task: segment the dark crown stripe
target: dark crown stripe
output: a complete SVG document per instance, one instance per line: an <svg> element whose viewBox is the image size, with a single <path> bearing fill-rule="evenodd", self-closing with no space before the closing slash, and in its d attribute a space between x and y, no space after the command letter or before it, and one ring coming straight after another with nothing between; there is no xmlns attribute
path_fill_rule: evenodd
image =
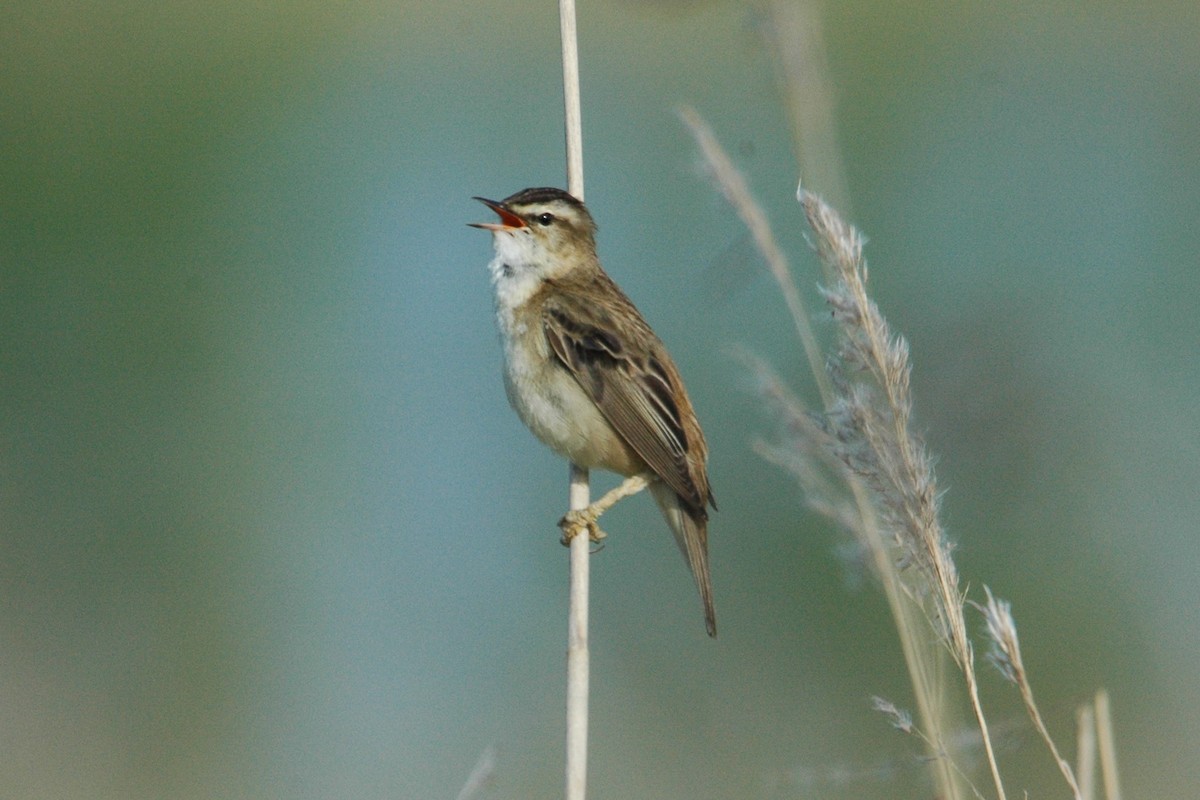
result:
<svg viewBox="0 0 1200 800"><path fill-rule="evenodd" d="M581 201L563 190L553 187L535 187L522 190L504 200L503 204L507 206L546 203L557 200L586 211Z"/></svg>

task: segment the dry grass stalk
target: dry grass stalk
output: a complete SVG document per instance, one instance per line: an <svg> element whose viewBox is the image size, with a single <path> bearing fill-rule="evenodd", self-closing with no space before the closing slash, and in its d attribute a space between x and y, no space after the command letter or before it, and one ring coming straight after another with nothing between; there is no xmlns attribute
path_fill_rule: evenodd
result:
<svg viewBox="0 0 1200 800"><path fill-rule="evenodd" d="M497 761L495 747L489 746L483 751L468 777L464 785L457 796L457 800L477 800L482 797L485 789L493 782L496 770Z"/></svg>
<svg viewBox="0 0 1200 800"><path fill-rule="evenodd" d="M1082 800L1082 794L1071 766L1060 754L1048 731L1036 704L1023 662L1017 631L1009 603L995 598L989 588L985 586L986 601L984 605L974 604L984 616L991 645L988 658L1005 678L1018 687L1027 713L1039 735L1050 751L1076 800Z"/></svg>
<svg viewBox="0 0 1200 800"><path fill-rule="evenodd" d="M845 213L850 213L850 197L838 144L835 91L828 77L829 71L823 32L821 8L818 3L801 0L768 0L763 7L764 20L760 28L776 65L781 97L793 132L793 143L800 174Z"/></svg>
<svg viewBox="0 0 1200 800"><path fill-rule="evenodd" d="M1105 800L1120 800L1121 794L1117 770L1115 748L1108 692L1101 688L1095 694L1092 702L1084 704L1077 711L1077 770L1081 800L1092 800L1096 797L1095 776L1098 754L1100 771L1105 791Z"/></svg>
<svg viewBox="0 0 1200 800"><path fill-rule="evenodd" d="M907 343L893 332L866 290L867 273L860 234L813 193L797 192L813 234L811 240L831 285L821 291L839 327L839 345L824 370L817 370L811 324L763 212L707 125L689 108L681 114L696 139L719 188L745 222L783 293L818 381L826 408L824 416L810 414L762 360L744 356L786 428L783 445L756 444L760 453L798 476L812 507L855 535L888 596L912 677L921 726L886 700L881 707L901 730L921 738L932 757L939 793L950 798L960 796L959 770L947 754L947 722L940 712L943 687L935 681L936 664L913 625L914 608L924 616L962 674L998 799L1006 797L978 687L973 645L965 621L966 599L939 516L939 496L930 457L911 425L910 365ZM1081 797L1075 774L1049 735L1028 682L1010 609L987 590L987 604L975 606L984 614L992 644L990 659L1019 689L1030 718L1076 799ZM832 470L848 489L848 494L828 479L832 455L841 469Z"/></svg>
<svg viewBox="0 0 1200 800"><path fill-rule="evenodd" d="M911 427L912 407L908 347L902 338L893 334L866 289L867 272L860 235L815 194L798 192L813 234L812 242L832 281L822 292L839 326L840 342L828 365L832 395L825 395L826 411L822 417L809 413L763 362L747 358L768 399L786 425L787 441L781 446L759 445L760 452L800 476L812 506L857 535L892 605L913 680L922 721L933 726L928 734L892 703L876 698L875 705L900 730L921 738L941 769L934 772L941 794L956 797L957 786L947 775L960 776L976 796L981 796L948 755L942 717L931 714L930 660L919 657L923 641L914 635L908 610L920 608L963 676L998 799L1004 800L1005 792L978 689L973 647L965 622L966 599L939 516L939 498L929 454ZM1021 655L1019 640L1009 604L997 599L985 585L986 604L973 604L984 616L991 645L989 660L1018 688L1029 717L1050 752L1075 798L1083 800L1074 771L1058 750L1037 707ZM1111 726L1107 721L1107 694L1099 693L1095 706L1106 792L1111 800L1119 795ZM816 455L824 450L845 468L841 475L855 501L847 504L829 481L812 476L830 461ZM748 193L727 191L725 196L752 203Z"/></svg>
<svg viewBox="0 0 1200 800"><path fill-rule="evenodd" d="M818 248L843 309L842 323L864 319L870 327L848 336L864 363L883 363L892 399L904 398L898 413L888 413L889 426L854 409L865 410L868 393L851 380L846 367L826 371L810 320L786 260L776 244L766 216L708 126L695 112L686 108L680 113L696 140L716 185L746 223L786 301L830 417L810 414L763 362L751 363L770 401L781 413L789 440L781 447L758 445L776 463L784 463L804 482L809 503L853 534L888 600L913 685L918 714L939 795L952 800L962 796L963 784L947 755L946 743L952 729L938 655L922 632L927 590L917 590L902 574L909 557L897 558L893 551L896 520L936 518L936 492L923 450L906 435L908 417L906 352L889 344L886 357L880 360L879 335L890 336L872 302L869 313L852 314L855 298L866 299L860 237L823 204L806 204ZM902 445L887 447L886 470L874 469L861 473L863 449L848 447L859 435L844 436L855 422L871 424L877 442L895 439L885 428L904 433ZM893 473L891 483L904 489L902 502L879 502L877 492L885 472ZM967 641L952 563L947 571L954 579L959 641ZM842 269L861 270L861 275L847 284ZM999 798L1005 798L997 770L992 770ZM837 485L816 477L832 471ZM928 549L909 544L906 536L904 552ZM989 739L985 738L990 763L994 763ZM917 482L908 476L919 473Z"/></svg>
<svg viewBox="0 0 1200 800"><path fill-rule="evenodd" d="M693 110L682 111L718 187L745 223L785 298L821 394L825 415L812 414L761 359L743 356L783 425L782 443L756 443L757 452L797 476L810 506L853 536L888 599L912 681L920 725L885 700L883 710L902 731L921 737L931 758L938 796L957 799L962 791L945 743L954 739L938 649L930 649L925 632L931 630L962 673L998 799L1004 800L1005 793L980 698L973 651L965 620L965 592L961 590L950 544L939 522L939 497L929 455L911 427L908 345L893 333L866 291L867 272L859 234L813 193L799 191L828 288L823 291L839 325L841 343L826 368L821 363L811 322L767 219L710 129ZM828 76L818 4L805 0L764 0L764 35L778 65L782 98L789 112L801 171L845 206L849 199L837 143L834 95ZM1119 799L1111 724L1101 718L1099 694L1095 706L1107 800ZM1048 735L1021 666L1021 689L1027 710L1077 798L1080 792L1070 768ZM1002 632L1017 646L1015 625ZM988 591L989 607L1001 608Z"/></svg>
<svg viewBox="0 0 1200 800"><path fill-rule="evenodd" d="M977 723L998 798L1004 800L1005 793L978 690L972 645L965 626L964 601L950 544L939 522L939 496L929 455L911 425L910 371L907 342L893 333L866 289L867 271L860 234L817 196L801 190L798 195L813 233L812 242L822 263L835 274L833 283L822 292L839 326L840 344L830 366L837 400L827 409L826 422L838 456L852 473L867 486L899 572L899 584L913 602L923 609L964 677L971 707Z"/></svg>
<svg viewBox="0 0 1200 800"><path fill-rule="evenodd" d="M1096 730L1094 708L1089 702L1077 708L1077 745L1076 760L1081 800L1094 800L1095 795Z"/></svg>
<svg viewBox="0 0 1200 800"><path fill-rule="evenodd" d="M775 238L766 214L753 198L744 178L733 164L708 125L693 108L685 106L679 109L679 114L696 141L717 186L742 220L751 235L758 250L780 288L793 320L811 369L817 379L823 395L828 395L830 387L821 367L822 357L807 310L792 278L790 264Z"/></svg>
<svg viewBox="0 0 1200 800"><path fill-rule="evenodd" d="M1109 697L1106 689L1097 690L1094 700L1101 769L1105 791L1106 800L1121 800L1121 793L1117 768L1115 742L1112 723Z"/></svg>

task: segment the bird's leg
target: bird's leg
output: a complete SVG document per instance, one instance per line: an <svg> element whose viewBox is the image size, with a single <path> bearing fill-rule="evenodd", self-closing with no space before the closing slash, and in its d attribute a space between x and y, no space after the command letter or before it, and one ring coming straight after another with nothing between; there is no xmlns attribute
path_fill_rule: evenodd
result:
<svg viewBox="0 0 1200 800"><path fill-rule="evenodd" d="M627 478L618 486L604 495L598 500L583 509L570 511L560 520L559 526L563 533L561 543L568 546L571 540L576 536L586 532L592 542L599 542L607 536L598 526L598 518L619 501L629 496L639 493L648 486L649 482L647 475L638 474Z"/></svg>

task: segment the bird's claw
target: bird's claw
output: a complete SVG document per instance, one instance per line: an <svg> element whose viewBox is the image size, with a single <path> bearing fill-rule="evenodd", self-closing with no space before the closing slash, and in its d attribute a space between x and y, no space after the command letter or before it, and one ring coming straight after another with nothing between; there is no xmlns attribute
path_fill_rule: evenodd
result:
<svg viewBox="0 0 1200 800"><path fill-rule="evenodd" d="M594 543L600 543L608 536L600 528L597 521L598 515L592 506L582 509L568 512L559 522L559 526L562 531L561 543L565 546L570 546L571 540L586 532L590 541Z"/></svg>

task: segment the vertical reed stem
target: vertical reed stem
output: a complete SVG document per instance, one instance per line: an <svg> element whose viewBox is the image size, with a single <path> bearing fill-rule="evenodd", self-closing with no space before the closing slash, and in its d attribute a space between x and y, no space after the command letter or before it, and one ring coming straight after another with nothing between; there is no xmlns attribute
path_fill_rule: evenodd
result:
<svg viewBox="0 0 1200 800"><path fill-rule="evenodd" d="M586 797L589 683L588 615L590 538L585 535L576 535L570 543L570 577L567 664L567 715L566 800L582 800ZM568 192L580 200L584 199L581 117L575 0L559 0L563 70L566 164ZM590 500L588 469L570 464L569 507L573 511L587 508Z"/></svg>

